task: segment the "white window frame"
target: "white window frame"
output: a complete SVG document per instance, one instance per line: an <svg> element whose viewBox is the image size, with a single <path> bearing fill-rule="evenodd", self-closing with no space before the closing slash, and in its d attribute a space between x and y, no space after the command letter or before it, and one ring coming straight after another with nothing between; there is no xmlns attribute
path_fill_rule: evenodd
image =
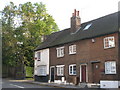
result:
<svg viewBox="0 0 120 90"><path fill-rule="evenodd" d="M47 66L45 65L40 65L36 68L38 68L37 71L37 75L40 76L47 76ZM43 67L44 67L44 68L43 69Z"/></svg>
<svg viewBox="0 0 120 90"><path fill-rule="evenodd" d="M66 65L58 65L56 66L57 68L57 76L63 76L64 74L64 66Z"/></svg>
<svg viewBox="0 0 120 90"><path fill-rule="evenodd" d="M105 37L104 40L104 49L112 48L115 47L115 40L114 36L109 36L111 37ZM105 45L108 43L108 46ZM112 38L113 41L111 41Z"/></svg>
<svg viewBox="0 0 120 90"><path fill-rule="evenodd" d="M108 61L106 62L105 63L105 74L116 74L116 61Z"/></svg>
<svg viewBox="0 0 120 90"><path fill-rule="evenodd" d="M69 65L69 75L76 75L77 70L77 68L75 72L74 70L74 66L76 66L76 64L71 64L73 65ZM71 68L72 66L72 70L71 72Z"/></svg>
<svg viewBox="0 0 120 90"><path fill-rule="evenodd" d="M39 50L37 53L37 59L38 61L41 60L41 52ZM38 54L39 54L39 55L38 56Z"/></svg>
<svg viewBox="0 0 120 90"><path fill-rule="evenodd" d="M57 57L59 58L60 57L64 57L64 46L62 47L56 48L57 52Z"/></svg>
<svg viewBox="0 0 120 90"><path fill-rule="evenodd" d="M35 52L35 54L34 59L37 60L37 52Z"/></svg>
<svg viewBox="0 0 120 90"><path fill-rule="evenodd" d="M76 45L72 45L70 46L69 47L69 54L76 54Z"/></svg>

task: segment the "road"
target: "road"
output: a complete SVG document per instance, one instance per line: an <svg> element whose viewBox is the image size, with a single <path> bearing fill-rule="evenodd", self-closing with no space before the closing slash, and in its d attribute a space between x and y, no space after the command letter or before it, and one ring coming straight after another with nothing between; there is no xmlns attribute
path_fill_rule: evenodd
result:
<svg viewBox="0 0 120 90"><path fill-rule="evenodd" d="M2 90L22 90L20 89L29 90L45 90L43 89L47 90L45 89L49 90L47 89L52 90L57 90L55 89L60 90L84 90L84 89L76 88L57 88L43 85L37 84L29 83L23 80L24 81L20 80L22 81L18 80L14 80L6 79L2 79L2 82L0 80L0 84L1 82L2 84ZM93 90L93 89L86 88L85 89L86 90ZM113 89L106 89L108 90L115 90ZM99 89L100 90L106 90L104 89ZM98 89L94 89L95 90L99 90Z"/></svg>
<svg viewBox="0 0 120 90"><path fill-rule="evenodd" d="M52 88L54 87L43 86L36 84L29 83L22 81L17 81L6 79L2 79L2 88Z"/></svg>

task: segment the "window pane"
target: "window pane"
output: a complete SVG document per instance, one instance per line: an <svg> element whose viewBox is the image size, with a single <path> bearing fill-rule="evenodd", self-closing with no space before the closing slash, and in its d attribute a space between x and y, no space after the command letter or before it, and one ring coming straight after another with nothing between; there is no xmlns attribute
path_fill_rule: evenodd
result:
<svg viewBox="0 0 120 90"><path fill-rule="evenodd" d="M62 48L61 51L60 50L61 53L61 57L62 55L63 57L64 51Z"/></svg>
<svg viewBox="0 0 120 90"><path fill-rule="evenodd" d="M90 24L86 25L84 29L82 30L86 30L90 28L92 24L91 22Z"/></svg>
<svg viewBox="0 0 120 90"><path fill-rule="evenodd" d="M76 75L76 66L75 65L71 65L70 67L69 65L69 74L72 75Z"/></svg>
<svg viewBox="0 0 120 90"><path fill-rule="evenodd" d="M58 68L58 76L60 73L60 68L58 66L57 70Z"/></svg>
<svg viewBox="0 0 120 90"><path fill-rule="evenodd" d="M70 74L72 74L72 66L70 66Z"/></svg>
<svg viewBox="0 0 120 90"><path fill-rule="evenodd" d="M69 54L73 53L72 52L72 48L73 47L69 46Z"/></svg>
<svg viewBox="0 0 120 90"><path fill-rule="evenodd" d="M59 57L59 49L57 49L57 57Z"/></svg>
<svg viewBox="0 0 120 90"><path fill-rule="evenodd" d="M105 62L105 74L116 74L116 62L112 61L107 61L109 62Z"/></svg>
<svg viewBox="0 0 120 90"><path fill-rule="evenodd" d="M110 48L115 47L115 45L114 36L110 36L112 37L108 37L104 38L104 48Z"/></svg>
<svg viewBox="0 0 120 90"><path fill-rule="evenodd" d="M111 73L116 73L116 62L111 62Z"/></svg>
<svg viewBox="0 0 120 90"><path fill-rule="evenodd" d="M63 57L64 55L64 47L59 47L61 48L57 48L57 57Z"/></svg>
<svg viewBox="0 0 120 90"><path fill-rule="evenodd" d="M69 54L75 54L76 52L76 45L73 45L69 46Z"/></svg>
<svg viewBox="0 0 120 90"><path fill-rule="evenodd" d="M75 54L76 50L76 45L74 45L73 47L73 51Z"/></svg>
<svg viewBox="0 0 120 90"><path fill-rule="evenodd" d="M39 52L37 52L37 58L40 59L41 55L41 53Z"/></svg>
<svg viewBox="0 0 120 90"><path fill-rule="evenodd" d="M76 66L73 66L73 74L76 74Z"/></svg>
<svg viewBox="0 0 120 90"><path fill-rule="evenodd" d="M46 66L39 66L37 72L38 70L38 75L45 76L46 76Z"/></svg>
<svg viewBox="0 0 120 90"><path fill-rule="evenodd" d="M61 67L57 67L57 75L61 75L59 76L63 75L63 71L64 67L63 66Z"/></svg>

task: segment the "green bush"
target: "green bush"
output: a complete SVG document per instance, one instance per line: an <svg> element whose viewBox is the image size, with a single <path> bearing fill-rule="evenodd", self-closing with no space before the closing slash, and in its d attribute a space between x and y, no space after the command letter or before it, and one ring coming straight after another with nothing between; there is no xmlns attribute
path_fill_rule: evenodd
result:
<svg viewBox="0 0 120 90"><path fill-rule="evenodd" d="M34 68L32 67L26 66L26 77L33 77Z"/></svg>

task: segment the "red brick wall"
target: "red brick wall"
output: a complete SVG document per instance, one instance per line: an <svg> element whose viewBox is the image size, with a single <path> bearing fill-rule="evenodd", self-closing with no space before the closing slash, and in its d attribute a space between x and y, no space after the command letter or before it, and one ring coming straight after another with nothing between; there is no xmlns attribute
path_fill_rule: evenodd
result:
<svg viewBox="0 0 120 90"><path fill-rule="evenodd" d="M119 49L118 54L118 67L119 65L118 70L118 79L120 82L120 32L118 36L119 37L118 44L118 51Z"/></svg>
<svg viewBox="0 0 120 90"><path fill-rule="evenodd" d="M64 57L58 58L57 57L56 48L59 48L57 47L50 48L50 66L63 65L65 65L65 70L64 75L65 73L65 79L66 77L67 81L72 82L74 77L76 76L70 76L69 73L69 65L72 64L76 64L77 66L77 76L80 77L80 64L83 63L87 63L88 67L88 82L93 82L93 79L92 74L93 76L92 70L91 61L94 61L99 60L100 62L100 68L101 72L100 75L100 79L107 79L109 80L118 79L117 73L116 75L105 75L104 72L104 62L108 60L115 60L117 63L117 67L118 65L118 34L116 33L112 34L99 37L94 38L95 40L94 44L91 39L82 40L75 42L63 45L60 45L65 47L65 53ZM107 37L109 36L114 36L115 38L115 48L105 49L104 50L103 38ZM72 44L76 44L77 48L77 53L74 55L69 55L69 50L68 52L69 45L71 45ZM59 77L55 76L55 79L59 79ZM118 74L118 69L117 72Z"/></svg>

